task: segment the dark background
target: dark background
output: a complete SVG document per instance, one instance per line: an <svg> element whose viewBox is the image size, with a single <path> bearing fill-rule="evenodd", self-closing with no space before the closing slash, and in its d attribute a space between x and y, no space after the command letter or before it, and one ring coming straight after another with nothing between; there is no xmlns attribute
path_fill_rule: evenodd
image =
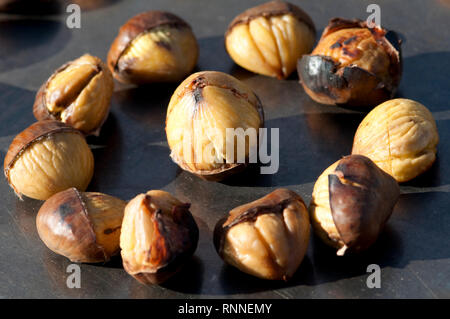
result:
<svg viewBox="0 0 450 319"><path fill-rule="evenodd" d="M358 256L340 257L312 236L307 255L292 282L278 283L257 280L225 265L215 252L212 242L212 231L217 220L232 208L256 199L279 187L286 187L298 192L308 204L315 180L322 171L342 156L350 153L353 135L364 114L340 108L318 105L304 93L295 74L285 81L252 74L236 66L225 52L223 35L229 22L241 11L263 2L246 0L220 1L203 0L153 1L78 1L83 8L81 29L67 29L65 5L53 7L38 14L0 14L0 157L4 157L13 137L33 122L32 107L36 91L57 67L88 52L105 60L110 45L120 26L137 13L152 9L167 10L179 15L190 23L199 41L200 51L198 70L216 70L230 73L250 86L261 99L265 110L266 126L280 128L280 169L275 175L259 175L258 168L249 170L222 183L207 182L180 170L170 159L164 129L166 108L171 95L177 85L154 85L142 88L128 87L116 83L110 114L99 137L87 139L93 147L96 169L88 190L104 192L127 200L150 189L165 189L181 200L192 203L192 210L200 229L200 242L194 257L181 272L162 286L143 286L123 271L119 257L104 265L81 265L81 289L66 288L68 260L49 251L38 237L35 225L35 216L42 202L30 199L18 200L4 178L0 178L0 297L46 298L51 297L86 298L202 298L212 297L251 298L423 298L450 297L450 250L449 245L450 223L450 127L450 1L398 1L376 1L381 7L381 22L384 27L398 31L403 39L404 73L397 96L418 100L431 110L437 122L440 138L437 161L426 174L402 186L402 194L384 233L370 250ZM319 36L329 19L336 16L367 19L366 6L374 1L348 0L292 1L303 8L313 19ZM381 289L368 289L366 267L373 263L381 265Z"/></svg>

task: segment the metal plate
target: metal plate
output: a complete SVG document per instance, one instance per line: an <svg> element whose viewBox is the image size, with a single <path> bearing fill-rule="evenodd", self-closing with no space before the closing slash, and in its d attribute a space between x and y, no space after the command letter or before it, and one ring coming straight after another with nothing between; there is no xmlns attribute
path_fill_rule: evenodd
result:
<svg viewBox="0 0 450 319"><path fill-rule="evenodd" d="M450 250L449 245L450 223L450 80L450 1L380 1L382 26L401 32L403 40L404 72L398 96L418 100L432 111L438 125L440 140L437 161L426 174L402 186L402 195L384 233L370 250L359 256L341 258L312 236L307 255L293 280L287 283L268 282L252 278L224 264L215 252L212 241L212 231L217 220L235 206L254 200L279 187L286 187L296 191L308 202L316 179L324 169L342 156L350 153L353 135L364 114L336 107L323 106L313 102L303 91L295 75L285 81L252 74L236 66L224 50L223 32L234 16L259 2L243 0L212 1L208 0L128 1L93 1L98 6L82 12L82 29L67 29L65 22L67 15L63 7L59 13L33 16L0 14L0 151L3 158L13 137L33 122L32 107L36 90L58 66L87 52L104 58L119 27L131 16L149 9L169 10L181 16L191 24L200 44L199 70L218 70L232 74L246 83L258 94L264 105L268 128L280 128L280 166L277 174L261 176L255 168L221 183L207 182L180 170L170 159L164 131L166 106L176 85L155 85L139 88L116 85L110 115L99 138L89 138L95 157L95 175L88 189L128 199L149 189L165 189L184 201L192 202L192 210L200 229L200 242L194 257L184 270L162 286L143 286L124 272L119 257L104 265L81 264L81 289L69 289L66 285L68 260L49 251L39 239L35 225L35 215L42 203L33 199L17 200L3 177L0 181L0 297L147 298L249 297L262 298L349 298L408 297L421 298L450 297ZM329 19L335 16L366 19L368 1L354 0L336 1L332 0L312 1L291 1L299 4L313 19L320 34ZM381 289L369 289L366 285L368 264L381 265Z"/></svg>

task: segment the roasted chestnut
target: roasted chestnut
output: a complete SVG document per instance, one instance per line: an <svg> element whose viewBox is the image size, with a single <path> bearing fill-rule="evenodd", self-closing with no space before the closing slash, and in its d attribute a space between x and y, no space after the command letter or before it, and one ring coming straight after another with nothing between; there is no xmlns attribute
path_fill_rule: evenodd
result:
<svg viewBox="0 0 450 319"><path fill-rule="evenodd" d="M271 193L253 202L237 207L230 211L229 215L217 223L214 232L214 242L217 252L224 261L246 273L263 279L278 280L287 280L291 278L301 263L306 253L310 235L310 227L308 211L301 197L294 192L287 189L277 189Z"/></svg>
<svg viewBox="0 0 450 319"><path fill-rule="evenodd" d="M196 223L189 210L190 204L183 203L165 191L154 190L138 195L127 204L121 230L120 244L124 270L143 284L157 284L162 283L177 272L193 254L197 246L199 235L199 231Z"/></svg>
<svg viewBox="0 0 450 319"><path fill-rule="evenodd" d="M166 135L171 152L170 156L181 168L207 180L220 180L244 167L249 161L249 155L256 154L259 141L259 130L263 125L264 118L262 106L257 96L243 83L231 76L221 72L209 71L194 73L181 83L172 96L167 110L166 127Z"/></svg>
<svg viewBox="0 0 450 319"><path fill-rule="evenodd" d="M439 137L435 120L429 110L421 104L415 101L407 99L394 99L385 102L373 109L361 122L355 134L353 145L352 154L359 154L367 156L372 160L383 170L392 176L399 182L409 181L429 169L435 161Z"/></svg>
<svg viewBox="0 0 450 319"><path fill-rule="evenodd" d="M298 62L297 68L301 83L307 94L314 100L320 103L342 105L364 109L369 109L378 104L393 97L400 81L402 73L400 43L396 33L377 26L369 28L366 22L358 20L347 20L339 18L333 18L323 32L318 44L310 55L304 55Z"/></svg>
<svg viewBox="0 0 450 319"><path fill-rule="evenodd" d="M313 21L302 9L288 2L272 1L249 9L240 14L231 22L225 35L225 41L226 49L233 60L242 67L253 72L282 79L287 77L295 70L297 61L302 55L310 52L314 44L316 31Z"/></svg>
<svg viewBox="0 0 450 319"><path fill-rule="evenodd" d="M23 195L36 199L45 200L57 193L70 187L75 187L82 191L86 189L93 175L94 163L93 155L81 132L61 122L52 120L47 120L34 123L15 137L10 146L4 160L4 173L9 183L19 198Z"/></svg>
<svg viewBox="0 0 450 319"><path fill-rule="evenodd" d="M98 135L101 127L108 115L110 106L110 102L114 87L113 77L108 69L99 58L86 54L81 57L73 61L68 62L56 70L50 77L41 87L36 96L33 111L34 115L37 120L42 120L49 119L58 120L68 124L81 131L86 135Z"/></svg>
<svg viewBox="0 0 450 319"><path fill-rule="evenodd" d="M315 233L327 244L337 249L337 255L341 256L348 252L356 253L365 250L375 242L391 214L399 196L400 191L397 182L389 175L384 172L367 157L359 155L351 155L343 158L326 169L319 177L315 184L309 209L312 225Z"/></svg>
<svg viewBox="0 0 450 319"><path fill-rule="evenodd" d="M47 247L56 253L65 256L73 262L95 263L108 261L110 257L118 254L119 250L120 231L126 202L120 199L102 193L90 192L80 192L75 188L69 188L50 197L41 207L37 215L36 222L38 234Z"/></svg>
<svg viewBox="0 0 450 319"><path fill-rule="evenodd" d="M198 56L198 46L197 41L189 25L176 15L167 12L157 11L148 11L135 16L128 21L122 26L109 51L107 62L110 69L116 79L121 82L126 83L142 84L156 82L176 82L181 80L191 72L197 62Z"/></svg>

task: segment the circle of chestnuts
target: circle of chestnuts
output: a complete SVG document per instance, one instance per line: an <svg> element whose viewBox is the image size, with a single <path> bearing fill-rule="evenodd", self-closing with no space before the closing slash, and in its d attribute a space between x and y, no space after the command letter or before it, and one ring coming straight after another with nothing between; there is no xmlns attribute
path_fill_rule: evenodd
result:
<svg viewBox="0 0 450 319"><path fill-rule="evenodd" d="M264 127L264 107L257 95L244 83L230 75L215 71L191 73L197 63L199 52L197 41L188 23L174 14L160 11L148 11L131 18L120 29L109 50L106 64L99 58L86 54L61 66L42 85L36 95L33 112L38 121L16 136L10 146L4 161L4 173L9 184L20 199L24 196L45 201L37 214L36 223L39 236L49 249L75 262L104 263L120 253L125 271L144 284L160 284L178 272L196 251L200 231L188 204L163 191L153 190L138 195L128 202L103 193L85 192L94 173L94 157L85 139L86 135L98 135L109 113L115 81L137 85L160 82L181 82L171 97L167 110L165 130L172 160L182 169L205 180L219 181L246 168L251 148L259 148L260 137L245 147L244 162L237 162L226 150L225 131L229 128L259 129ZM213 240L218 254L225 262L250 275L269 280L288 280L295 274L307 251L311 228L322 241L335 249L340 256L364 251L374 244L391 215L400 194L398 183L410 180L428 170L435 160L439 138L436 124L430 112L423 104L407 99L392 99L401 79L402 65L400 42L395 33L379 26L369 27L365 21L332 18L314 49L316 30L311 17L299 7L284 1L272 1L247 10L232 20L225 34L225 48L235 63L252 72L285 80L296 68L304 91L317 103L341 105L371 112L364 118L355 134L352 153L335 162L317 178L308 208L300 195L289 189L277 189L261 198L234 208L215 225ZM208 154L203 145L213 145ZM2 1L5 7L14 1Z"/></svg>

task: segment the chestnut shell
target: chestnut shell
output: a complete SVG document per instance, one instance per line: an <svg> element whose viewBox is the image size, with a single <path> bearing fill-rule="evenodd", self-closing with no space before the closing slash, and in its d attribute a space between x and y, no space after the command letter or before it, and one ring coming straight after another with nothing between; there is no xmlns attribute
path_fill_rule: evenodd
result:
<svg viewBox="0 0 450 319"><path fill-rule="evenodd" d="M341 67L329 57L321 55L305 55L297 62L297 69L300 81L307 94L315 101L324 104L363 108L367 110L393 97L399 84L402 72L401 41L395 32L376 27L372 29L368 27L367 22L359 20L348 20L340 18L332 18L323 32L320 41L330 34L342 29L355 28L364 28L369 29L376 38L377 42L384 48L390 59L389 73L391 82L387 83L375 74L357 66L348 65L350 66Z"/></svg>

